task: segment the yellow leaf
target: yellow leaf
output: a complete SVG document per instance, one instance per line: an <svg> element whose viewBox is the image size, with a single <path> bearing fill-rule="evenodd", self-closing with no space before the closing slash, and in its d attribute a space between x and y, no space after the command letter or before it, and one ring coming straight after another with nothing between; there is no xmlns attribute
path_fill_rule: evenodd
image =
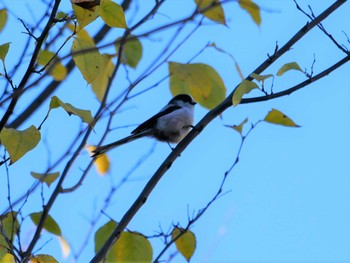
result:
<svg viewBox="0 0 350 263"><path fill-rule="evenodd" d="M221 5L219 0L195 0L195 1L197 5L200 10L207 10L203 12L203 15L209 19L222 24L226 25L226 23L224 11Z"/></svg>
<svg viewBox="0 0 350 263"><path fill-rule="evenodd" d="M240 7L247 11L250 15L254 22L255 22L259 27L261 23L261 19L260 10L259 6L250 0L238 0Z"/></svg>
<svg viewBox="0 0 350 263"><path fill-rule="evenodd" d="M274 76L273 74L261 75L253 73L250 75L250 76L260 82L264 82L265 80Z"/></svg>
<svg viewBox="0 0 350 263"><path fill-rule="evenodd" d="M287 116L278 110L274 109L270 110L264 119L264 121L275 124L292 127L300 127L299 125L295 124L293 120L292 120Z"/></svg>
<svg viewBox="0 0 350 263"><path fill-rule="evenodd" d="M96 170L100 175L104 175L108 172L110 167L110 163L109 159L107 155L103 153L104 154L101 154L97 157L95 158L94 163ZM95 146L88 146L86 147L89 153L91 154L96 148Z"/></svg>
<svg viewBox="0 0 350 263"><path fill-rule="evenodd" d="M30 263L59 263L53 256L44 254L40 254L35 256L30 259Z"/></svg>
<svg viewBox="0 0 350 263"><path fill-rule="evenodd" d="M67 24L66 27L71 30L71 31L76 33L76 37L80 39L84 40L88 42L91 42L94 46L94 41L93 39L85 29L83 29L76 25L71 24Z"/></svg>
<svg viewBox="0 0 350 263"><path fill-rule="evenodd" d="M63 259L66 259L69 255L71 250L69 245L67 241L61 236L58 236L59 242L61 247L62 255Z"/></svg>
<svg viewBox="0 0 350 263"><path fill-rule="evenodd" d="M211 109L215 107L225 99L226 93L226 89L223 81L220 76L213 68L208 65L199 63L191 64L183 64L172 62L169 63L170 81L170 86L171 92L173 96L184 93L185 94L191 94L195 101L196 101L204 107Z"/></svg>
<svg viewBox="0 0 350 263"><path fill-rule="evenodd" d="M67 74L67 70L63 65L61 62L56 62L55 65L51 66L49 65L46 69L51 76L57 81L59 81L64 80ZM37 63L43 66L46 66L49 61L55 56L55 53L52 52L47 50L41 50L38 57Z"/></svg>
<svg viewBox="0 0 350 263"><path fill-rule="evenodd" d="M277 76L281 76L282 75L286 72L290 70L295 70L303 72L299 65L295 62L285 63L279 70L278 69Z"/></svg>
<svg viewBox="0 0 350 263"><path fill-rule="evenodd" d="M7 253L1 258L0 259L0 263L15 263L15 260L13 255L9 253Z"/></svg>
<svg viewBox="0 0 350 263"><path fill-rule="evenodd" d="M18 160L28 152L37 146L41 138L40 131L32 125L27 129L23 131L19 131L11 128L5 128L1 131L0 138L2 143L8 152L10 156L10 163L12 164Z"/></svg>
<svg viewBox="0 0 350 263"><path fill-rule="evenodd" d="M53 173L43 174L32 172L31 171L31 175L35 178L39 180L39 181L47 184L47 186L50 186L52 182L54 182L58 177L60 173L59 172Z"/></svg>
<svg viewBox="0 0 350 263"><path fill-rule="evenodd" d="M102 54L102 66L100 74L98 76L91 84L92 89L99 101L102 101L103 98L110 78L112 74L115 67L109 55L105 54Z"/></svg>
<svg viewBox="0 0 350 263"><path fill-rule="evenodd" d="M5 9L1 9L0 12L0 32L2 31L6 24L8 16L7 14L7 10Z"/></svg>
<svg viewBox="0 0 350 263"><path fill-rule="evenodd" d="M9 42L1 45L0 46L0 58L3 62L5 59L9 49L10 44Z"/></svg>
<svg viewBox="0 0 350 263"><path fill-rule="evenodd" d="M180 253L189 261L194 253L196 248L196 238L194 234L191 231L182 229L182 228L175 227L172 232L172 239L176 241L175 242L177 248ZM185 231L184 235L183 233L179 238L177 238L180 234L184 232Z"/></svg>
<svg viewBox="0 0 350 263"><path fill-rule="evenodd" d="M251 81L247 80L243 80L239 86L237 88L234 93L232 98L232 102L233 106L237 106L240 103L243 96L244 95L248 93L252 90L258 88L258 85L255 83Z"/></svg>
<svg viewBox="0 0 350 263"><path fill-rule="evenodd" d="M135 39L129 40L127 40L123 47L122 58L124 63L128 65L133 68L137 68L136 67L140 60L142 56L142 45L139 39L135 38L131 35L130 37L132 37ZM118 38L116 42L117 42L116 49L118 53L120 45L119 43L118 43L121 38Z"/></svg>
<svg viewBox="0 0 350 263"><path fill-rule="evenodd" d="M75 4L72 4L72 8L74 12L76 18L78 22L80 28L82 29L89 24L95 20L96 20L99 15L100 11L100 8L97 6L92 9L94 10L86 9L85 9Z"/></svg>
<svg viewBox="0 0 350 263"><path fill-rule="evenodd" d="M102 62L102 57L100 53L96 48L95 44L89 40L88 40L79 37L74 39L72 47L72 52L83 52L79 54L73 55L73 60L87 82L90 83L98 77L101 71L103 60Z"/></svg>
<svg viewBox="0 0 350 263"><path fill-rule="evenodd" d="M248 121L248 118L246 118L243 122L238 125L232 125L234 126L226 125L226 127L232 128L242 135L243 127Z"/></svg>
<svg viewBox="0 0 350 263"><path fill-rule="evenodd" d="M51 233L57 236L61 236L61 230L59 226L53 218L49 215L48 214L43 228L50 233ZM42 215L42 212L38 212L30 214L30 217L33 222L36 226L38 226L40 219Z"/></svg>
<svg viewBox="0 0 350 263"><path fill-rule="evenodd" d="M76 108L73 106L71 104L62 102L58 97L54 96L51 98L49 110L56 108L61 107L70 115L75 115L81 118L83 122L87 123L88 124L93 127L94 125L94 120L91 114L91 111L89 110L84 110Z"/></svg>
<svg viewBox="0 0 350 263"><path fill-rule="evenodd" d="M100 5L100 15L103 20L108 26L112 27L121 28L127 28L124 12L121 6L114 2L110 0L101 0Z"/></svg>

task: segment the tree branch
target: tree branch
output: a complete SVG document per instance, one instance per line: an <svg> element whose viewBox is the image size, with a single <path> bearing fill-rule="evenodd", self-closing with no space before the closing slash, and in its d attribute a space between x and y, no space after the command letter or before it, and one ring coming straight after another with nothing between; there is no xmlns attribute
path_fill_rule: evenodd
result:
<svg viewBox="0 0 350 263"><path fill-rule="evenodd" d="M224 111L232 105L232 98L234 90L226 99L215 108L206 114L202 119L195 127L176 147L164 161L146 185L140 194L122 218L119 223L105 243L92 259L90 262L95 263L100 262L105 256L112 245L120 236L122 232L147 200L148 197L164 174L170 168L172 164L177 158L203 129L207 125ZM262 72L267 68L275 61L290 49L291 47L329 15L347 1L345 0L338 0L312 21L299 30L280 50L276 49L274 54L265 61L256 69L252 73L258 74ZM246 79L252 80L251 76Z"/></svg>

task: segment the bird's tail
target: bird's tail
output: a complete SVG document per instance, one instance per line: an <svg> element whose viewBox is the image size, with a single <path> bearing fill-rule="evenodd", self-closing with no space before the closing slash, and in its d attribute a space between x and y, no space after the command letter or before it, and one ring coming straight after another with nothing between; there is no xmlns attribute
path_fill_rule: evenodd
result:
<svg viewBox="0 0 350 263"><path fill-rule="evenodd" d="M137 139L145 136L149 136L150 135L149 131L145 131L135 134L133 134L122 139L106 145L96 147L96 149L92 151L92 153L91 157L97 157L97 156L110 150L111 149L119 146Z"/></svg>

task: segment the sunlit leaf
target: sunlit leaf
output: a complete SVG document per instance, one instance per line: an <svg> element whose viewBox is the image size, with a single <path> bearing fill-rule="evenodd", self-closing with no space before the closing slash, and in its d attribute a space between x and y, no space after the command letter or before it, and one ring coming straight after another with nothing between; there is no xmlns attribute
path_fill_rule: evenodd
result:
<svg viewBox="0 0 350 263"><path fill-rule="evenodd" d="M10 156L10 163L12 164L18 160L28 152L36 147L39 142L41 138L40 131L33 125L25 130L21 131L11 128L3 128L0 134L0 138L1 142L4 146L8 152Z"/></svg>
<svg viewBox="0 0 350 263"><path fill-rule="evenodd" d="M1 45L0 46L0 58L3 62L5 59L9 49L10 44L9 42Z"/></svg>
<svg viewBox="0 0 350 263"><path fill-rule="evenodd" d="M196 248L196 238L194 234L189 230L185 230L181 228L175 227L172 232L172 239L174 240L176 239L175 243L178 250L187 260L189 262L194 253ZM178 238L177 237L184 231L186 232L183 234Z"/></svg>
<svg viewBox="0 0 350 263"><path fill-rule="evenodd" d="M287 116L280 111L275 109L270 110L264 119L264 121L275 124L292 127L301 127L298 125L292 120Z"/></svg>
<svg viewBox="0 0 350 263"><path fill-rule="evenodd" d="M171 92L173 96L180 94L189 94L201 105L206 108L211 109L215 107L225 99L226 93L226 89L222 79L218 73L210 66L205 64L198 63L194 64L183 64L172 62L169 63L170 82L170 86Z"/></svg>
<svg viewBox="0 0 350 263"><path fill-rule="evenodd" d="M57 236L61 236L61 230L59 226L53 218L49 215L48 214L45 222L43 228L50 233L51 233ZM34 213L30 214L30 217L33 222L36 226L38 226L40 219L42 215L42 212L36 212L38 213Z"/></svg>
<svg viewBox="0 0 350 263"><path fill-rule="evenodd" d="M31 171L31 175L35 178L39 180L39 181L47 184L47 186L49 186L59 177L60 173L58 172L53 173L43 174L32 172Z"/></svg>
<svg viewBox="0 0 350 263"><path fill-rule="evenodd" d="M274 76L273 74L261 75L253 73L250 75L250 76L256 80L260 82L264 82L265 80Z"/></svg>
<svg viewBox="0 0 350 263"><path fill-rule="evenodd" d="M295 62L285 63L279 70L278 69L277 76L281 76L282 75L286 72L290 70L295 70L303 72L299 65Z"/></svg>
<svg viewBox="0 0 350 263"><path fill-rule="evenodd" d="M91 114L91 111L89 110L84 110L76 108L73 106L71 104L62 102L58 97L54 96L51 98L50 105L50 110L56 108L61 107L70 115L75 115L81 118L83 122L84 122L90 125L90 126L94 126L94 120Z"/></svg>
<svg viewBox="0 0 350 263"><path fill-rule="evenodd" d="M0 32L2 31L6 24L8 16L7 14L7 10L5 9L0 9Z"/></svg>
<svg viewBox="0 0 350 263"><path fill-rule="evenodd" d="M195 0L195 1L197 5L200 10L205 10L207 11L203 11L203 15L209 19L214 21L225 25L226 23L226 21L224 11L221 5L219 0Z"/></svg>
<svg viewBox="0 0 350 263"><path fill-rule="evenodd" d="M261 23L261 19L260 10L259 6L252 1L250 0L239 0L238 2L241 8L242 8L247 11L255 23L256 23L259 27Z"/></svg>
<svg viewBox="0 0 350 263"><path fill-rule="evenodd" d="M101 66L102 66L100 73L97 77L91 84L92 89L99 101L103 101L102 100L106 91L106 89L107 85L115 67L112 61L110 56L106 54L102 54L102 60L103 62Z"/></svg>
<svg viewBox="0 0 350 263"><path fill-rule="evenodd" d="M151 245L147 238L142 235L138 233L128 232L123 232L120 237L112 247L110 252L110 256L115 255L116 262L152 262L153 250ZM107 255L107 261L109 258Z"/></svg>
<svg viewBox="0 0 350 263"><path fill-rule="evenodd" d="M110 166L110 162L108 157L105 153L98 155L94 160L94 164L97 172L101 175L105 175L109 170ZM88 146L86 147L89 153L91 154L96 148L95 146Z"/></svg>
<svg viewBox="0 0 350 263"><path fill-rule="evenodd" d="M40 254L35 256L30 259L30 263L59 263L53 256L44 254Z"/></svg>
<svg viewBox="0 0 350 263"><path fill-rule="evenodd" d="M5 253L1 258L1 252L0 253L0 263L15 263L15 260L13 255L9 253ZM1 242L0 245L1 246ZM1 248L0 249L1 250Z"/></svg>
<svg viewBox="0 0 350 263"><path fill-rule="evenodd" d="M103 61L102 57L100 53L96 48L95 44L92 41L78 37L74 39L72 46L72 52L83 52L78 54L73 55L73 59L76 65L86 81L90 83L98 77L101 72Z"/></svg>
<svg viewBox="0 0 350 263"><path fill-rule="evenodd" d="M129 37L133 37L133 39L131 40L127 40L123 47L122 58L123 63L127 64L128 65L133 68L136 68L142 56L142 45L138 38L134 38L134 35ZM118 38L116 42L117 42L116 49L118 53L119 50L119 46L120 48L119 40L122 38Z"/></svg>
<svg viewBox="0 0 350 263"><path fill-rule="evenodd" d="M246 118L243 122L238 125L232 125L234 126L226 125L226 127L232 128L242 135L243 128L246 123L248 122L248 118Z"/></svg>
<svg viewBox="0 0 350 263"><path fill-rule="evenodd" d="M76 18L81 29L83 28L95 20L96 20L99 15L100 10L98 6L96 6L93 10L87 9L85 9L75 4L72 4L72 7Z"/></svg>
<svg viewBox="0 0 350 263"><path fill-rule="evenodd" d="M255 83L251 81L247 80L243 80L239 86L237 88L234 93L232 98L232 102L233 106L237 106L241 101L243 96L248 93L252 90L258 88L258 85Z"/></svg>
<svg viewBox="0 0 350 263"><path fill-rule="evenodd" d="M55 65L51 66L50 65L46 68L48 72L56 81L60 81L65 79L67 75L67 70L63 65L61 62L56 62ZM38 56L38 58L37 63L43 66L46 66L55 55L55 53L47 50L41 50Z"/></svg>
<svg viewBox="0 0 350 263"><path fill-rule="evenodd" d="M59 241L62 253L63 260L64 259L66 259L69 255L71 251L71 249L68 243L62 236L58 236Z"/></svg>
<svg viewBox="0 0 350 263"><path fill-rule="evenodd" d="M112 27L121 28L125 28L127 27L124 12L121 6L114 2L110 0L101 0L100 5L100 15L103 20L108 26Z"/></svg>

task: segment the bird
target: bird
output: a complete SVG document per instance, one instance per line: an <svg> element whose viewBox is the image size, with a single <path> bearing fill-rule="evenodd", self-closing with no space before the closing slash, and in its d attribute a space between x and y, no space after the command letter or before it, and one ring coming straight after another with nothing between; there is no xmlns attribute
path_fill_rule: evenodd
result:
<svg viewBox="0 0 350 263"><path fill-rule="evenodd" d="M106 145L96 147L92 152L91 157L97 157L111 149L143 137L152 137L159 141L170 143L178 143L188 134L191 128L193 128L194 116L194 106L196 103L189 94L179 94L172 98L166 106L162 108L159 112L141 124L133 130L129 136Z"/></svg>

